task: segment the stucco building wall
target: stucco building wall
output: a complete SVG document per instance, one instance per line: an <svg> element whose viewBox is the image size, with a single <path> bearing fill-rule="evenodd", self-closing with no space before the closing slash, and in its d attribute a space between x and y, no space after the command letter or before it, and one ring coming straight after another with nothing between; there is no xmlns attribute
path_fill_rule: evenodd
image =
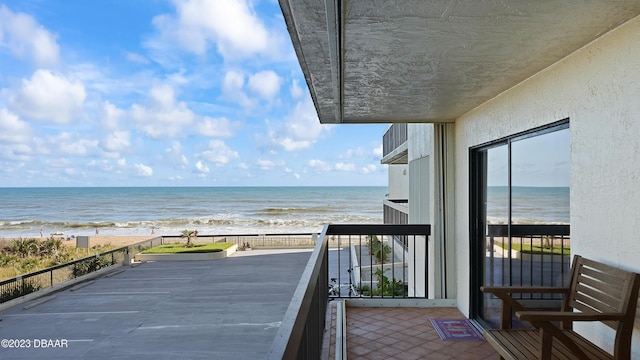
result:
<svg viewBox="0 0 640 360"><path fill-rule="evenodd" d="M456 203L457 294L458 306L463 313L469 314L470 303L469 272L469 148L481 144L566 118L570 118L571 251L577 254L640 273L640 236L637 230L640 226L640 18L635 18L550 67L459 118L455 123ZM594 327L585 325L576 327L591 339L605 345L613 343L611 334L597 331ZM640 335L634 337L634 356L640 358ZM636 324L636 334L640 333Z"/></svg>

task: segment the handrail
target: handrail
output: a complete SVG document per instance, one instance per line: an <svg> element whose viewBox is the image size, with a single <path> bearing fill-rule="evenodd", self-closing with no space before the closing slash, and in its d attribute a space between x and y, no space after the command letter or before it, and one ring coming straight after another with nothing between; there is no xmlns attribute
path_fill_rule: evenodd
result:
<svg viewBox="0 0 640 360"><path fill-rule="evenodd" d="M247 237L270 236L311 236L317 234L313 232L302 232L298 233L264 233L255 234L257 233L233 234L198 234L198 237L212 238L229 237ZM181 235L163 235L164 238L181 238Z"/></svg>
<svg viewBox="0 0 640 360"><path fill-rule="evenodd" d="M121 262L121 258L116 261L116 254L122 253L122 258L124 258L124 254L128 254L131 248L143 246L145 244L153 245L154 241L162 238L158 237L103 252L46 268L0 281L0 304L29 294L44 289L51 287L58 283L78 277L82 272L82 275L93 272L105 266L111 266ZM59 276L63 279L55 279L54 272L61 270L66 268L70 268L72 273ZM48 279L40 279L39 277L44 274L48 274ZM78 268L78 264L86 265L86 269ZM108 259L106 261L99 259ZM111 259L107 258L111 255Z"/></svg>
<svg viewBox="0 0 640 360"><path fill-rule="evenodd" d="M431 232L430 225L407 224L403 225L359 224L327 224L324 228L305 269L268 355L268 359L316 359L320 357L325 326L325 319L329 297L329 239L338 236L338 246L340 236L355 236L360 237L369 235L400 236L406 235L423 236L427 239ZM427 289L427 276L423 287ZM425 254L425 269L428 268ZM386 297L390 299L398 299L394 296ZM376 298L383 299L384 295Z"/></svg>
<svg viewBox="0 0 640 360"><path fill-rule="evenodd" d="M127 254L134 248L146 245L153 246L155 242L159 240L159 244L163 244L165 238L171 239L174 238L181 238L180 235L168 235L164 236L160 236L117 248L101 253L96 254L61 264L56 265L43 269L24 274L11 278L0 281L0 304L9 300L3 301L4 296L1 295L10 287L12 283L16 283L33 278L40 275L49 274L49 285L43 288L52 287L54 284L54 279L53 272L65 268L89 261L93 261L97 258L111 255L122 252ZM214 238L227 237L252 237L307 236L311 238L317 233L304 233L279 233L257 234L230 234L208 235L200 235L197 237L210 237ZM16 297L24 296L32 291L24 292L21 295ZM112 255L112 260L110 266L116 263ZM33 291L42 289L39 287Z"/></svg>
<svg viewBox="0 0 640 360"><path fill-rule="evenodd" d="M325 225L309 261L302 275L278 332L273 342L267 359L306 359L319 357L325 323L325 316L328 299L328 281L327 277L328 255L328 242L327 231L331 225ZM306 348L301 346L302 343L308 344Z"/></svg>
<svg viewBox="0 0 640 360"><path fill-rule="evenodd" d="M8 284L15 281L51 272L60 269L73 265L97 258L101 256L108 255L126 250L129 247L121 247L102 253L98 253L93 255L78 259L65 263L56 265L43 269L21 275L1 281L0 282L0 286Z"/></svg>

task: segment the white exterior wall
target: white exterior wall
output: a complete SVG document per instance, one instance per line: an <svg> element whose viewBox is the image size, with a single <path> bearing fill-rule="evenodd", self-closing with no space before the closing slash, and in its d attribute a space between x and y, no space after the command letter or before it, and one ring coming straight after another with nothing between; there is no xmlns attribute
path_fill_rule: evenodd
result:
<svg viewBox="0 0 640 360"><path fill-rule="evenodd" d="M408 166L405 164L399 164L395 165L391 164L393 165L388 165L388 194L387 198L390 200L401 200L408 199L409 195L409 185Z"/></svg>
<svg viewBox="0 0 640 360"><path fill-rule="evenodd" d="M434 197L433 178L433 124L408 124L408 158L410 179L409 180L409 224L433 224L433 201ZM425 256L425 244L417 239L415 248L410 247L410 252L415 251L417 255L415 269L410 265L409 272L409 284L414 283L414 277L417 285L416 294L420 296L424 295L424 281L424 273L429 274L429 293L433 295L435 279L434 262L432 258L428 260L429 268L425 270L425 263L419 260ZM433 256L434 252L433 242L430 241L427 253Z"/></svg>
<svg viewBox="0 0 640 360"><path fill-rule="evenodd" d="M457 299L460 310L468 316L470 307L469 270L469 148L493 140L566 118L570 118L571 249L573 253L640 273L640 143L640 18L635 18L561 61L456 120L456 162L456 241L458 280ZM612 335L590 325L582 325L575 328L592 340L608 347L612 342ZM640 358L640 320L637 315L632 358Z"/></svg>

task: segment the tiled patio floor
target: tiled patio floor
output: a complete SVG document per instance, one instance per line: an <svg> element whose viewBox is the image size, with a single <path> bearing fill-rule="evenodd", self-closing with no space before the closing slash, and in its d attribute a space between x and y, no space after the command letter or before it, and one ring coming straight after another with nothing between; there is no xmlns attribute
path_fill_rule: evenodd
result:
<svg viewBox="0 0 640 360"><path fill-rule="evenodd" d="M456 308L397 308L347 307L347 325L346 329L347 345L347 355L350 360L379 359L396 359L400 360L423 359L437 360L446 359L480 360L491 359L499 359L498 355L486 341L442 341L429 320L435 318L465 318ZM334 359L335 327L335 309L330 320L332 327L329 354L329 359Z"/></svg>

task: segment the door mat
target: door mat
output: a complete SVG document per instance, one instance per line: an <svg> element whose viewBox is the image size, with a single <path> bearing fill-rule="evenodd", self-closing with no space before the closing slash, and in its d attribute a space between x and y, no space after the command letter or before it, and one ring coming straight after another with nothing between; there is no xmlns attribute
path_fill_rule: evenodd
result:
<svg viewBox="0 0 640 360"><path fill-rule="evenodd" d="M466 319L430 319L433 326L438 333L442 340L463 340L484 341L482 334L478 331L470 321Z"/></svg>

